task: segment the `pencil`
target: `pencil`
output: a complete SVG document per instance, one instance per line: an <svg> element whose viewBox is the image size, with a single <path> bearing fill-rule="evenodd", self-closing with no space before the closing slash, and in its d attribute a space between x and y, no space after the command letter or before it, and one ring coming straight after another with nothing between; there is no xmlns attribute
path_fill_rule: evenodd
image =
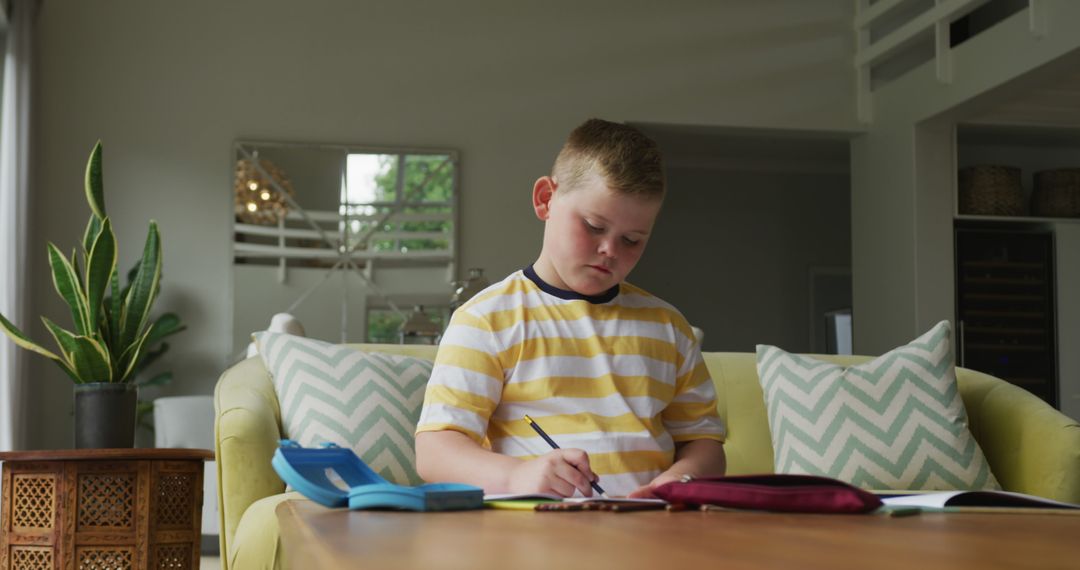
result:
<svg viewBox="0 0 1080 570"><path fill-rule="evenodd" d="M549 437L547 433L529 416L525 414L524 419L553 449L560 449L559 445ZM605 491L594 481L590 481L591 487L603 498L609 498Z"/></svg>

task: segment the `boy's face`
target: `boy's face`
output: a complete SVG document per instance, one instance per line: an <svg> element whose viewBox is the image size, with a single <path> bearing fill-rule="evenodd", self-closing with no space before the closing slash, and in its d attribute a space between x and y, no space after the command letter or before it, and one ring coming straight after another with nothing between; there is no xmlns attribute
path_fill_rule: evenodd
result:
<svg viewBox="0 0 1080 570"><path fill-rule="evenodd" d="M541 279L554 286L586 295L596 295L604 292L625 279L640 259L661 206L661 200L624 195L610 189L603 177L595 173L589 173L572 189L562 187L550 176L541 177L534 186L533 201L536 214L545 224L543 248L534 268Z"/></svg>

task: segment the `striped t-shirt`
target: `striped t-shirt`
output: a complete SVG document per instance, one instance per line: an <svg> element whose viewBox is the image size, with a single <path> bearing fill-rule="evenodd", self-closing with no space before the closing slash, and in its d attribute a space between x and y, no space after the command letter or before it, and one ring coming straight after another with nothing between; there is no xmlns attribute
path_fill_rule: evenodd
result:
<svg viewBox="0 0 1080 570"><path fill-rule="evenodd" d="M548 285L530 267L514 273L475 296L455 312L441 342L416 432L456 430L501 454L527 459L550 452L550 448L523 419L527 413L563 448L580 448L589 454L591 466L608 494L624 495L653 479L673 464L675 443L705 438L723 441L724 427L718 415L715 390L688 323L673 306L625 282L598 296L589 297Z"/></svg>

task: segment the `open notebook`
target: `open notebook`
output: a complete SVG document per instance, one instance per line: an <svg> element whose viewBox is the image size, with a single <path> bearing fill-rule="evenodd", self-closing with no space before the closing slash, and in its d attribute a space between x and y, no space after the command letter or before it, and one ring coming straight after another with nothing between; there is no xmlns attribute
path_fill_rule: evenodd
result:
<svg viewBox="0 0 1080 570"><path fill-rule="evenodd" d="M1073 511L1080 515L1080 505L1072 504L1020 493L1004 491L951 491L910 494L882 498L882 502L889 507L920 507L924 509L932 509L947 510L955 508L1002 509L1049 509Z"/></svg>
<svg viewBox="0 0 1080 570"><path fill-rule="evenodd" d="M604 497L597 495L590 497L577 497L565 498L552 494L537 493L533 494L489 494L484 496L484 505L488 508L530 511L602 511L623 512L647 510L656 510L670 508L668 502L661 499L649 498Z"/></svg>

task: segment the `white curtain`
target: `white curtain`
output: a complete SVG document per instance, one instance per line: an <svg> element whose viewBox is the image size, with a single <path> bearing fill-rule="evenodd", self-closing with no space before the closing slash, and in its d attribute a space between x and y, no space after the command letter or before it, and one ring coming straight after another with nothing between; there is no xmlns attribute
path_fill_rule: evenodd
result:
<svg viewBox="0 0 1080 570"><path fill-rule="evenodd" d="M0 102L0 313L25 331L29 328L26 292L27 255L29 216L28 200L31 44L31 31L38 0L8 0L8 27L3 69L2 98ZM24 422L25 352L5 337L0 340L0 450L21 449L25 444Z"/></svg>

